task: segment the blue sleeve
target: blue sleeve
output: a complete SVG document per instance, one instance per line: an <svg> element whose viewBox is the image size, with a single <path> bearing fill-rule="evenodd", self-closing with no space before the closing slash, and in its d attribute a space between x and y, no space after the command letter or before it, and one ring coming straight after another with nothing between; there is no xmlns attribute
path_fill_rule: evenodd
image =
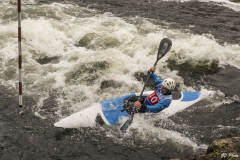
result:
<svg viewBox="0 0 240 160"><path fill-rule="evenodd" d="M158 76L153 73L150 75L150 77L151 81L157 85L161 84L162 83L162 79L158 77ZM147 75L151 74L149 73L151 72L147 72Z"/></svg>
<svg viewBox="0 0 240 160"><path fill-rule="evenodd" d="M147 107L145 111L147 112L151 112L156 113L161 111L166 108L170 105L171 101L170 99L166 99L162 101L154 105L155 106L150 105L146 105Z"/></svg>

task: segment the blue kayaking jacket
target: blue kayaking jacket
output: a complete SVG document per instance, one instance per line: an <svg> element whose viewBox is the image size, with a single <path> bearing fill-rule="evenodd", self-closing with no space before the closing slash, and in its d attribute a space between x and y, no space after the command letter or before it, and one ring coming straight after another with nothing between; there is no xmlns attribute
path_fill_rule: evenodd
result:
<svg viewBox="0 0 240 160"><path fill-rule="evenodd" d="M151 112L156 113L161 111L169 106L172 100L172 94L164 95L161 93L161 89L162 79L157 76L153 73L150 76L151 81L155 83L156 85L155 91L152 94L145 98L144 103L143 102L140 110L141 110L140 112L144 111L147 112ZM148 72L147 74L149 75L150 73Z"/></svg>

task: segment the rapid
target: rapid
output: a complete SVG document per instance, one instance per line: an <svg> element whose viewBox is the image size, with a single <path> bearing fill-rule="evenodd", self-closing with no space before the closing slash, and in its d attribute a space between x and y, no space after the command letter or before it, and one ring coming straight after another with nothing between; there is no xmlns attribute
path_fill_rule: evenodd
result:
<svg viewBox="0 0 240 160"><path fill-rule="evenodd" d="M191 154L203 153L209 144L215 139L239 136L240 114L239 98L240 62L240 45L232 41L224 42L224 37L220 40L210 33L197 34L190 29L195 27L189 24L189 29L178 28L175 22L144 17L140 15L134 16L127 16L98 9L70 1L41 2L32 0L22 0L22 45L23 109L18 109L18 81L17 6L14 0L2 0L0 4L0 95L1 102L0 109L0 149L0 159L114 159L167 159L181 157ZM119 132L119 126L100 126L67 130L53 127L53 123L71 114L84 109L101 101L128 94L141 92L146 72L154 64L160 40L166 37L172 40L173 46L167 55L158 62L156 74L163 79L169 77L173 78L177 83L176 91L193 91L210 90L214 92L206 99L197 103L185 110L167 118L161 117L161 114L155 114L136 115L132 125L125 133ZM239 16L239 4L231 2L230 11ZM188 2L169 2L175 5L181 5ZM149 85L145 91L154 90L153 86ZM224 5L219 7L228 7Z"/></svg>

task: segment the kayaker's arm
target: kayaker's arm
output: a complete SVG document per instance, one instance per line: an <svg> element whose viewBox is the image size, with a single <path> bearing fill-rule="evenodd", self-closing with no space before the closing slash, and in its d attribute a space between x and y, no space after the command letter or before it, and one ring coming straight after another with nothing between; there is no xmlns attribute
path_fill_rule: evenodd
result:
<svg viewBox="0 0 240 160"><path fill-rule="evenodd" d="M156 84L156 86L162 83L162 79L158 77L158 76L153 73L150 75L150 77L151 81ZM151 73L148 71L147 74L148 75Z"/></svg>
<svg viewBox="0 0 240 160"><path fill-rule="evenodd" d="M153 106L151 105L146 105L144 102L141 106L140 112L145 112L143 111L147 112L151 112L156 113L161 111L166 108L170 105L171 101L170 99L166 99L162 101Z"/></svg>

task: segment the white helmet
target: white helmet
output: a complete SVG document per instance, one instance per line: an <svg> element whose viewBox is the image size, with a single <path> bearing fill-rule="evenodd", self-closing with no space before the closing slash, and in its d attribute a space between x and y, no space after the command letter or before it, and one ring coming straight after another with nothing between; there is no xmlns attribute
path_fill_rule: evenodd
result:
<svg viewBox="0 0 240 160"><path fill-rule="evenodd" d="M174 89L176 85L174 80L170 78L166 78L168 79L163 80L162 85L165 87L169 90L173 90Z"/></svg>

